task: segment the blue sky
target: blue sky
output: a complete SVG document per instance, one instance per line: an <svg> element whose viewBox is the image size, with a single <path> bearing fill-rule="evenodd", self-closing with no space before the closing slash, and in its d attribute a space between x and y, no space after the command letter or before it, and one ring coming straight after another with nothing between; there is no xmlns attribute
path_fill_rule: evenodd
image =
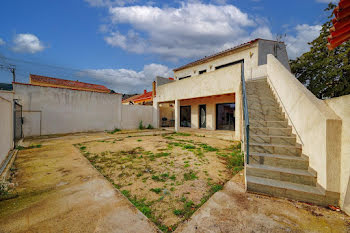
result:
<svg viewBox="0 0 350 233"><path fill-rule="evenodd" d="M319 35L320 26L328 17L323 11L329 0L280 1L268 0L246 0L168 1L116 0L31 0L7 0L2 2L0 13L1 28L0 35L0 55L10 58L76 69L49 68L17 61L0 59L0 65L2 61L16 65L18 69L18 81L28 82L28 72L58 77L103 84L119 92L139 92L144 88L150 88L152 81L156 75L172 76L172 69L185 63L258 37L274 40L278 34L286 35L283 39L287 45L289 56L294 59L308 49L307 43ZM0 71L0 82L11 82L8 72Z"/></svg>

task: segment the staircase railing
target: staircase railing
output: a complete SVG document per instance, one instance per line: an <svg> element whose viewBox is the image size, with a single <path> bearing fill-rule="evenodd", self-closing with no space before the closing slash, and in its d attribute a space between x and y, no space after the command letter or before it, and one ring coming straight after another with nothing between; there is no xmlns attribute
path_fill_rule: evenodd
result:
<svg viewBox="0 0 350 233"><path fill-rule="evenodd" d="M246 91L245 81L244 72L244 60L242 60L241 63L241 77L242 87L243 105L243 115L244 123L245 137L246 151L245 149L246 155L246 163L249 164L249 117L247 100Z"/></svg>

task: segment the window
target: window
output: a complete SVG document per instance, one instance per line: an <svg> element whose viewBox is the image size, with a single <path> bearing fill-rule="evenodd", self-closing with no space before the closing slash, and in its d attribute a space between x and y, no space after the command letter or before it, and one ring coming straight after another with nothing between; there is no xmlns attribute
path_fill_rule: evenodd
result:
<svg viewBox="0 0 350 233"><path fill-rule="evenodd" d="M190 75L183 77L179 77L178 79L180 80L185 79L191 77L191 75Z"/></svg>
<svg viewBox="0 0 350 233"><path fill-rule="evenodd" d="M200 72L199 70L199 75L207 72L205 71L207 70L201 70Z"/></svg>
<svg viewBox="0 0 350 233"><path fill-rule="evenodd" d="M230 66L237 64L242 62L242 60L238 60L240 61L236 61L225 64L218 66L215 67L215 71L216 70Z"/></svg>

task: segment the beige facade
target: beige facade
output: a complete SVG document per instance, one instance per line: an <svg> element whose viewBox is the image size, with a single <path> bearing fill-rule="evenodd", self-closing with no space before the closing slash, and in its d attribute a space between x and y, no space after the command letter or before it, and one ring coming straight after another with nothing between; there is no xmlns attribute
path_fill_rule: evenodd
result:
<svg viewBox="0 0 350 233"><path fill-rule="evenodd" d="M206 105L206 130L217 130L217 104L231 103L235 103L234 120L234 125L235 129L233 133L236 140L241 140L241 124L242 120L241 103L241 74L242 64L244 64L244 76L246 80L261 77L265 77L267 72L266 57L267 53L275 53L276 57L289 69L287 53L284 44L273 41L263 40L257 40L242 46L207 57L176 69L174 69L175 81L163 83L158 78L156 96L154 100L155 116L154 123L159 126L163 124L162 119L165 114L159 105L166 103L172 103L174 108L174 119L176 130L180 127L180 110L182 106L191 106L191 128L199 128L199 105ZM244 59L244 63L240 62Z"/></svg>

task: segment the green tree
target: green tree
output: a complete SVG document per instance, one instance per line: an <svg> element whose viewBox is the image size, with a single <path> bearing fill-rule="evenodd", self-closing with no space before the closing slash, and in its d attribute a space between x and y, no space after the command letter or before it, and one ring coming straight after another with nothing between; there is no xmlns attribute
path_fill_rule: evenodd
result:
<svg viewBox="0 0 350 233"><path fill-rule="evenodd" d="M329 30L332 26L331 17L332 19L332 13L331 14L327 22L323 24L319 37L308 44L311 45L310 51L305 53L296 59L290 61L291 69L298 80L302 83L316 96L321 99L336 97L348 94L350 94L350 41L344 43L332 51L329 51L327 47L327 38L330 33ZM336 6L331 2L325 10L327 12L332 12Z"/></svg>

